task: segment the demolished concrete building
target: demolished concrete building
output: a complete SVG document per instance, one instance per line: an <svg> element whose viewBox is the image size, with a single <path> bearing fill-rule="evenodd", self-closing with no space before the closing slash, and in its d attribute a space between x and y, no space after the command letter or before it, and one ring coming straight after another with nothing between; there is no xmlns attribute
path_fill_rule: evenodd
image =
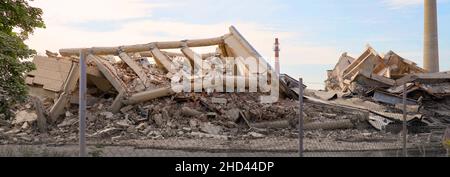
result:
<svg viewBox="0 0 450 177"><path fill-rule="evenodd" d="M450 75L447 73L429 73L422 68L418 67L416 63L403 58L394 52L390 51L382 57L372 47L368 46L361 56L355 59L344 53L339 60L335 68L328 71L328 78L325 82L327 91L338 93L332 99L360 97L365 100L369 100L373 102L388 106L384 108L376 108L372 109L366 106L360 108L367 107L373 115L370 116L371 124L380 129L379 125L383 124L387 125L394 121L402 122L401 115L392 115L392 113L386 113L375 112L383 109L389 112L394 111L385 108L391 107L397 110L403 110L402 106L403 102L403 95L406 94L406 101L408 113L417 115L410 118L419 118L415 123L420 122L426 125L438 125L445 126L449 118L444 116L448 110L443 106L435 107L438 105L445 105L445 98L450 96ZM424 117L418 113L431 115ZM435 113L444 117L434 116ZM408 122L414 119L407 118ZM358 105L353 105L353 107L358 107ZM444 103L439 104L442 100Z"/></svg>
<svg viewBox="0 0 450 177"><path fill-rule="evenodd" d="M126 46L67 49L61 49L59 53L47 52L47 56L36 56L33 61L38 66L36 70L27 74L27 83L30 87L30 95L40 98L49 127L57 128L63 131L67 128L75 126L77 111L75 106L78 102L79 58L80 51L87 51L87 80L88 129L90 137L100 137L117 135L124 131L133 134L142 134L146 136L155 136L155 130L161 134L160 128L171 136L186 130L194 136L224 138L223 127L231 128L240 125L248 128L258 126L257 122L286 120L285 128L291 127L298 114L294 100L298 98L298 92L299 82L288 75L282 75L280 81L277 74L273 72L271 67L237 30L235 27L230 27L228 34L215 38L177 41L171 42L155 42L147 44ZM281 97L274 106L269 106L265 103L263 98L272 98L270 90L279 93ZM214 52L202 54L196 53L192 48L205 46L216 47ZM224 83L206 82L202 80L212 73L224 79ZM213 73L209 66L221 67L220 63L227 65L217 73ZM182 85L181 89L188 92L176 92L180 83L184 84L187 79L188 88ZM251 58L256 59L257 68L251 68L253 63L244 59ZM190 75L197 71L202 71L202 75ZM72 134L66 135L75 138L73 134L75 130L70 130ZM200 85L200 90L196 90L196 85ZM58 130L49 128L50 132ZM255 92L249 93L252 88Z"/></svg>
<svg viewBox="0 0 450 177"><path fill-rule="evenodd" d="M450 93L448 83L450 75L446 72L438 73L429 73L425 70L417 66L417 64L400 56L392 51L382 57L369 45L362 55L358 58L354 60L345 53L341 58L336 66L333 70L328 71L328 78L326 81L326 90L331 91L338 91L363 95L372 94L381 95L381 91L386 97L389 93L390 96L394 95L400 98L404 91L404 84L407 84L407 92L410 97L417 100L421 96L425 97L442 98L446 96ZM417 93L422 91L424 94Z"/></svg>
<svg viewBox="0 0 450 177"><path fill-rule="evenodd" d="M103 48L77 49L60 49L61 58L52 56L47 57L37 56L33 62L37 65L37 70L29 73L26 80L29 85L37 85L42 86L40 93L44 92L50 95L60 94L49 113L52 120L62 115L71 97L77 98L76 90L79 73L77 58L81 50L87 50L91 53L87 56L88 62L88 78L89 84L104 92L109 92L113 87L118 96L111 107L112 112L117 112L125 105L135 104L166 96L174 95L175 91L171 87L172 77L184 69L179 66L186 61L190 63L191 70L199 69L208 74L207 68L203 65L209 64L213 65L215 60L236 66L236 71L231 71L233 78L227 77L237 84L246 82L247 88L250 83L257 83L263 81L261 75L267 74L265 85L271 84L272 72L270 66L234 27L230 27L230 33L220 37L215 38L174 42L158 42L140 45ZM194 52L191 47L217 46L217 52L202 55ZM251 57L257 59L258 70L252 70L245 59ZM204 75L199 78L190 78L192 83L205 87L206 83L201 83ZM147 57L151 57L156 62L156 67L141 62L147 61ZM161 51L164 49L179 49L180 53ZM121 62L109 61L106 59L114 60L114 56L121 58ZM234 57L233 62L227 61L226 57ZM230 71L224 71L221 75L229 74ZM231 86L227 86L224 90L229 90ZM268 88L257 88L262 91ZM73 104L78 99L73 99ZM194 61L199 59L202 61Z"/></svg>
<svg viewBox="0 0 450 177"><path fill-rule="evenodd" d="M375 88L385 88L394 86L396 84L395 80L403 77L408 74L426 73L425 70L417 66L417 64L401 57L392 51L388 52L385 56L381 57L372 47L368 46L361 56L356 59L354 59L346 54L345 52L334 69L329 71L328 79L326 82L326 90L348 92L346 91L358 92L358 89L369 90ZM366 87L364 88L358 88L360 87Z"/></svg>
<svg viewBox="0 0 450 177"><path fill-rule="evenodd" d="M300 81L285 74L277 75L273 73L272 68L235 28L231 27L228 34L216 38L153 43L129 46L62 49L57 53L47 52L47 56L38 56L33 59L38 69L27 74L26 82L30 87L30 95L38 97L17 110L15 119L3 122L0 126L0 136L5 132L7 139L0 139L0 143L21 141L30 142L48 142L69 143L77 140L78 126L78 105L79 55L82 50L87 51L87 78L88 82L87 99L87 134L89 139L111 140L113 142L141 139L185 138L192 139L209 138L223 140L271 138L279 139L292 137L296 139L298 119L300 114L298 101ZM366 139L371 138L375 141L384 138L391 139L397 136L386 132L398 133L401 129L402 113L399 105L403 91L397 84L403 80L409 83L408 88L416 89L417 93L409 92L408 109L412 114L407 116L408 127L417 132L428 131L430 126L439 127L447 120L445 116L450 110L444 110L431 107L425 107L432 112L423 112L421 101L412 94L432 93L436 96L445 96L447 91L445 86L435 87L440 81L446 81L446 77L428 74L413 63L391 52L382 57L369 47L359 58L352 58L346 53L342 55L334 70L328 72L327 92L308 90L304 93L305 103L304 116L305 122L306 138L321 144L323 140L339 144L362 140L364 145ZM217 86L213 82L204 84L202 78L213 72L202 64L218 66L228 61L234 67L225 67L216 74L224 78L231 78L233 84ZM173 86L183 82L186 77L179 72L188 74L187 80L191 85L182 89L193 91L198 83L202 86L198 92L177 92ZM270 105L262 102L263 98L272 95L268 90L276 90L281 96L278 101ZM255 82L259 83L255 93L226 92L237 88L239 82L247 92ZM191 48L210 46L216 49L211 53L198 54ZM258 70L252 70L243 58L257 58ZM189 77L195 70L204 71L204 75ZM280 82L277 88L266 88L274 82ZM309 150L320 150L323 146L308 147ZM443 115L437 117L431 114ZM355 93L362 93L362 97ZM386 148L395 148L387 145ZM434 104L440 106L446 104Z"/></svg>

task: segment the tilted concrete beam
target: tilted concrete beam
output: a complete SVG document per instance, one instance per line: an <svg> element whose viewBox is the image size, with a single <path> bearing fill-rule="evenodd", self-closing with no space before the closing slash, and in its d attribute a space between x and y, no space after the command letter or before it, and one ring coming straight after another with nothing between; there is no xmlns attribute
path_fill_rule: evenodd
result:
<svg viewBox="0 0 450 177"><path fill-rule="evenodd" d="M52 107L49 112L49 116L52 122L56 122L59 117L63 114L64 114L64 110L68 103L70 99L71 95L75 90L77 88L77 84L80 76L79 68L79 64L77 63L73 63L68 77L64 84L63 91L56 102Z"/></svg>
<svg viewBox="0 0 450 177"><path fill-rule="evenodd" d="M156 45L151 45L151 49L150 47L151 52L154 57L155 61L160 69L162 69L169 72L169 73L174 74L178 71L173 68L173 64L171 60L163 53L160 50Z"/></svg>
<svg viewBox="0 0 450 177"><path fill-rule="evenodd" d="M128 56L128 54L121 52L119 55L120 58L134 71L141 81L143 85L147 88L147 76L143 70L132 58Z"/></svg>

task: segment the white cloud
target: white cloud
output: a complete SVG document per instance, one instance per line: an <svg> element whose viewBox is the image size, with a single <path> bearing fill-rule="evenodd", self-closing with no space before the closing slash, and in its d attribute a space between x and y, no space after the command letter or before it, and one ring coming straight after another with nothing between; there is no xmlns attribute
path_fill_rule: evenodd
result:
<svg viewBox="0 0 450 177"><path fill-rule="evenodd" d="M122 26L115 30L104 32L83 30L78 28L73 28L70 26L50 23L46 29L40 29L36 30L34 35L27 41L30 46L41 52L47 49L56 51L61 48L84 47L113 46L146 43L158 41L174 41L186 39L206 38L215 37L228 33L228 27L233 24L229 23L203 24L195 24L173 21L162 21L140 20L122 24ZM241 23L234 24L241 32L245 33L247 38L254 44L263 44L256 47L260 47L266 44L271 48L273 37L273 32L261 30L263 27L257 24ZM290 36L290 33L283 33L279 36Z"/></svg>
<svg viewBox="0 0 450 177"><path fill-rule="evenodd" d="M337 47L331 46L315 46L299 44L293 44L285 43L284 45L282 40L281 42L281 46L280 61L282 65L287 66L292 66L306 64L317 64L321 65L326 64L335 64L340 56L341 56L341 52L337 50ZM269 55L269 61L273 62L273 52L269 53L265 52L266 56Z"/></svg>
<svg viewBox="0 0 450 177"><path fill-rule="evenodd" d="M163 21L141 20L132 22L125 23L119 28L115 30L106 32L91 31L74 28L65 25L51 24L45 29L38 29L35 33L27 42L30 46L38 51L38 53L43 54L45 50L57 51L62 48L92 47L115 46L147 43L158 41L175 41L179 40L216 37L228 33L228 27L233 24L267 60L272 61L274 53L273 50L274 37L280 38L282 49L281 53L284 64L294 65L297 64L330 64L335 63L340 54L334 47L328 46L312 46L292 43L291 39L296 39L300 36L297 33L285 32L278 33L269 29L262 25L242 22L238 23L195 24L173 21ZM207 52L200 48L199 52Z"/></svg>
<svg viewBox="0 0 450 177"><path fill-rule="evenodd" d="M273 49L274 37L280 38L282 47L282 59L285 65L312 64L334 64L341 53L330 46L311 46L299 44L292 41L296 41L301 37L299 32L277 32L278 30L266 25L255 23L243 22L219 22L207 24L197 24L186 22L177 21L176 19L168 20L155 20L148 18L130 21L125 19L148 16L152 8L157 7L154 5L149 5L142 0L118 1L120 0L80 0L76 1L56 0L36 0L34 5L43 9L45 13L45 17L47 29L37 29L27 42L31 47L37 50L39 54L44 54L46 50L57 51L62 48L92 47L115 46L146 43L158 41L173 41L187 39L205 38L216 37L228 33L228 27L233 24L267 60L271 61L274 54ZM113 29L105 31L95 31L82 28L74 28L75 24L83 22L117 20L123 19L122 23ZM170 9L170 5L167 3L165 8ZM197 49L200 53L205 50Z"/></svg>
<svg viewBox="0 0 450 177"><path fill-rule="evenodd" d="M384 2L389 8L393 9L397 9L414 6L420 5L424 3L424 0L383 0L383 4ZM438 3L444 3L449 2L449 0L437 0Z"/></svg>
<svg viewBox="0 0 450 177"><path fill-rule="evenodd" d="M108 20L121 20L133 18L146 17L150 16L152 8L164 6L166 5L164 4L146 3L145 0L71 0L37 0L29 2L32 5L44 9L44 20L59 23L66 23Z"/></svg>
<svg viewBox="0 0 450 177"><path fill-rule="evenodd" d="M423 4L423 0L383 0L383 2L389 6L389 7L393 9L397 9L410 6Z"/></svg>

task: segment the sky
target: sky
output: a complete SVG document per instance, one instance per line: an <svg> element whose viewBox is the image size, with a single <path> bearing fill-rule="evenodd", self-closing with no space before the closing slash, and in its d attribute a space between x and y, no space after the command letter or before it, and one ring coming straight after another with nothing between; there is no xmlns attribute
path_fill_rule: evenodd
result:
<svg viewBox="0 0 450 177"><path fill-rule="evenodd" d="M27 42L30 47L37 50L39 54L44 54L45 50L56 51L62 48L115 46L146 43L158 41L174 41L189 39L216 37L228 33L228 27L234 25L268 62L273 63L273 48L274 38L279 37L281 45L280 61L282 73L286 73L296 78L303 77L309 88L323 89L326 78L326 70L332 69L343 52L348 52L350 56L358 58L369 44L382 55L390 50L422 66L423 46L423 0L264 0L35 0L29 4L42 8L47 29L37 29ZM450 70L450 5L450 0L438 0L440 50L441 70ZM198 53L207 49L197 49Z"/></svg>

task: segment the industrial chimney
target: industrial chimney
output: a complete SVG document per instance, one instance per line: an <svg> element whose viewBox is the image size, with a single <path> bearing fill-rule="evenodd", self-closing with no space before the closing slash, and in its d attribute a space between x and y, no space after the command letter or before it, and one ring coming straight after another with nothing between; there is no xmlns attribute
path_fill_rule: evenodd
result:
<svg viewBox="0 0 450 177"><path fill-rule="evenodd" d="M278 75L280 75L280 70L279 55L280 50L279 43L279 39L277 38L275 38L275 43L274 47L275 55L275 70Z"/></svg>
<svg viewBox="0 0 450 177"><path fill-rule="evenodd" d="M424 0L424 56L424 69L428 70L431 73L435 73L439 72L439 59L438 36L438 30L437 7L437 0Z"/></svg>

